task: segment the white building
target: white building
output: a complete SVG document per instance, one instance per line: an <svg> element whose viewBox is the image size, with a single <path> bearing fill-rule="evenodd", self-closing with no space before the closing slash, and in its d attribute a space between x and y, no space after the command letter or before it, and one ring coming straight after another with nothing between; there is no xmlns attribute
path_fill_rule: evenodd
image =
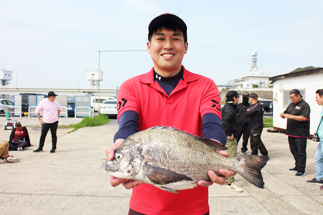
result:
<svg viewBox="0 0 323 215"><path fill-rule="evenodd" d="M317 69L305 70L307 71L294 72L272 77L270 77L270 80L273 85L273 127L276 129L285 130L287 121L279 116L287 107L291 102L289 96L289 92L293 89L299 89L302 95L304 100L308 103L311 109L310 118L310 134L313 134L315 132L320 119L319 117L322 107L317 104L315 100L316 93L315 93L317 89L323 89L323 68L315 68Z"/></svg>
<svg viewBox="0 0 323 215"><path fill-rule="evenodd" d="M269 86L269 75L265 75L261 69L257 67L257 54L256 52L252 52L252 65L249 74L245 76L239 77L232 79L234 80L235 88L238 89L252 89L253 87L253 85L257 85L260 88L268 88Z"/></svg>

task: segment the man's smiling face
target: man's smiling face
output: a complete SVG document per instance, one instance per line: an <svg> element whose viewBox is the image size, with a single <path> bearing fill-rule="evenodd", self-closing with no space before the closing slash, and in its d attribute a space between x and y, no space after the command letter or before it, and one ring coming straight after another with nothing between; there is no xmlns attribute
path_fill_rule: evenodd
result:
<svg viewBox="0 0 323 215"><path fill-rule="evenodd" d="M165 28L161 28L156 31L151 37L151 41L147 42L148 51L154 63L154 68L156 72L160 75L164 77L171 77L175 75L180 71L184 54L186 54L188 46L187 41L185 44L182 31L178 29L175 33L173 30L169 30Z"/></svg>

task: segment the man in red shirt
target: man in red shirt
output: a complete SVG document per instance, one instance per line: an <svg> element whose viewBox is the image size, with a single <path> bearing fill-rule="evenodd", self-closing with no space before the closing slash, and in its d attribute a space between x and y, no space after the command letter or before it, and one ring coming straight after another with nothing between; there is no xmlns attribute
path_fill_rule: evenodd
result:
<svg viewBox="0 0 323 215"><path fill-rule="evenodd" d="M107 159L112 160L114 156L114 152L127 137L139 131L155 126L170 126L187 132L196 135L214 139L224 144L226 143L226 137L221 124L220 95L216 85L211 79L190 72L182 66L182 60L188 49L187 36L187 27L183 20L173 14L162 14L151 21L148 28L149 32L147 46L148 51L151 56L154 66L148 73L133 78L126 81L120 86L117 99L118 107L118 117L119 129L114 138L115 143L106 151ZM131 196L129 214L186 214L195 215L209 214L208 197L208 187L214 183L225 184L225 177L234 176L234 172L226 170L218 170L223 177L218 176L212 171L207 172L212 182L199 181L197 188L184 190L176 194L161 190L153 186L136 181L122 179L111 177L111 185L116 186L122 183L126 189L134 188ZM226 152L219 153L228 156Z"/></svg>

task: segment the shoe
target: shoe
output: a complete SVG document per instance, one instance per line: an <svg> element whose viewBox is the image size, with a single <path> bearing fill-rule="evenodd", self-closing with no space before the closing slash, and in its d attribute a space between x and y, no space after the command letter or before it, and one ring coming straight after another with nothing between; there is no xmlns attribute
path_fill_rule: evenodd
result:
<svg viewBox="0 0 323 215"><path fill-rule="evenodd" d="M243 155L246 155L246 151L241 151L242 156Z"/></svg>
<svg viewBox="0 0 323 215"><path fill-rule="evenodd" d="M234 183L236 182L234 182L229 185L227 185L227 189L231 191L238 192L243 192L243 189L239 187Z"/></svg>
<svg viewBox="0 0 323 215"><path fill-rule="evenodd" d="M294 175L300 177L301 177L305 175L305 172L297 171L298 172Z"/></svg>
<svg viewBox="0 0 323 215"><path fill-rule="evenodd" d="M51 149L50 152L50 153L54 153L55 151L55 149Z"/></svg>
<svg viewBox="0 0 323 215"><path fill-rule="evenodd" d="M291 169L288 170L291 171L297 171L297 168L295 167Z"/></svg>
<svg viewBox="0 0 323 215"><path fill-rule="evenodd" d="M322 179L320 180L316 180L318 179L314 178L311 180L307 180L307 183L314 184L323 185L323 180Z"/></svg>
<svg viewBox="0 0 323 215"><path fill-rule="evenodd" d="M0 161L0 163L3 163L7 162L5 158L1 158Z"/></svg>
<svg viewBox="0 0 323 215"><path fill-rule="evenodd" d="M7 158L7 162L15 163L20 161L20 159L19 158L9 157Z"/></svg>
<svg viewBox="0 0 323 215"><path fill-rule="evenodd" d="M23 151L23 148L22 147L18 147L17 150L19 151Z"/></svg>
<svg viewBox="0 0 323 215"><path fill-rule="evenodd" d="M44 150L41 149L37 149L32 152L40 152Z"/></svg>

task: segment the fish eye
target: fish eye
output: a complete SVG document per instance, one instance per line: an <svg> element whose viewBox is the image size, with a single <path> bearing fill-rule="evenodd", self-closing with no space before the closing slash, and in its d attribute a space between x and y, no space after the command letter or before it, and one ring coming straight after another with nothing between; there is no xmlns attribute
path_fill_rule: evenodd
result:
<svg viewBox="0 0 323 215"><path fill-rule="evenodd" d="M117 160L121 159L122 157L122 155L120 154L116 154L115 157Z"/></svg>

